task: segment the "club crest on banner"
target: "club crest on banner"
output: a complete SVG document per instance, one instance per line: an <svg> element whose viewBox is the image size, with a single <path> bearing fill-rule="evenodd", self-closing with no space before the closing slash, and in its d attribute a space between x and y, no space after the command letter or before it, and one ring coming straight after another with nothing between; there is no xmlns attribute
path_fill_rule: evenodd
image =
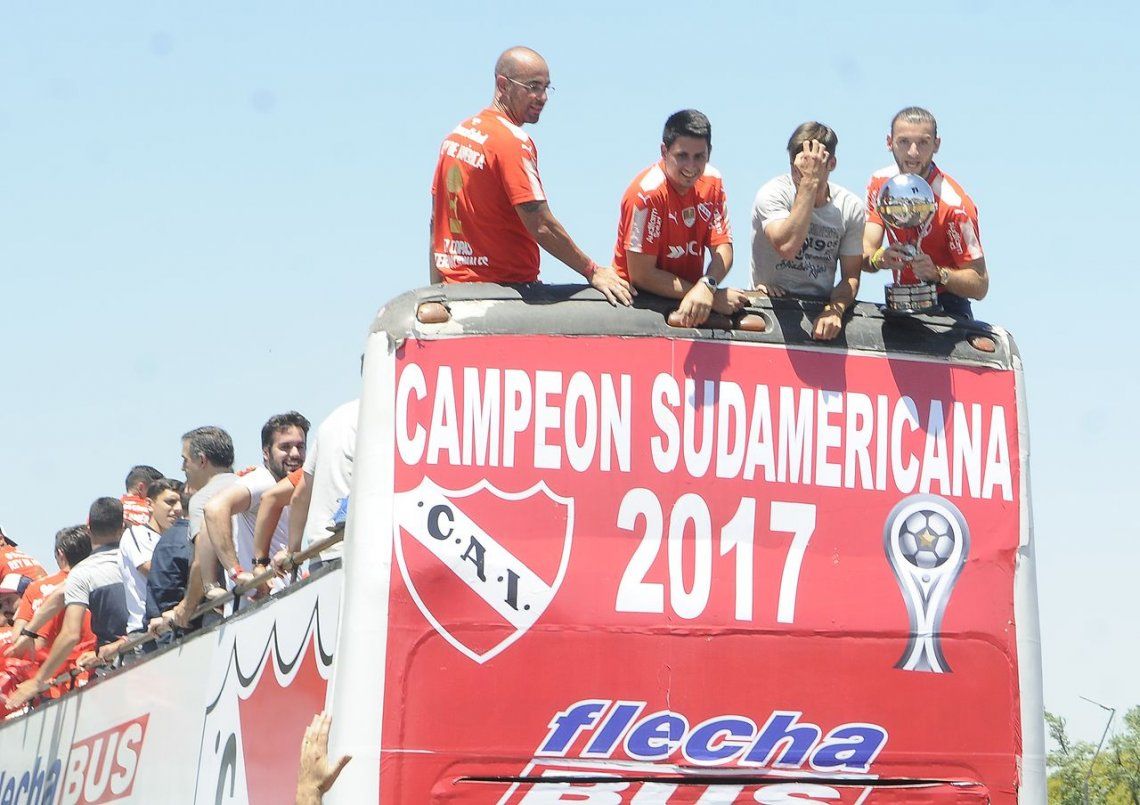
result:
<svg viewBox="0 0 1140 805"><path fill-rule="evenodd" d="M395 558L412 599L433 628L452 646L477 663L486 663L524 635L548 608L563 581L570 555L573 529L573 500L554 494L543 481L520 493L503 492L485 480L464 490L446 490L426 477L415 489L394 495Z"/></svg>

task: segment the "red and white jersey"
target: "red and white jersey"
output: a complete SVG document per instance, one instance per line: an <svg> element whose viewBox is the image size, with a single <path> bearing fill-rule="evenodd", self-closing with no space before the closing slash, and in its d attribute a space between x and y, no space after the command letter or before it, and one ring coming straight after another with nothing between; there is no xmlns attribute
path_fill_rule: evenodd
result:
<svg viewBox="0 0 1140 805"><path fill-rule="evenodd" d="M50 595L58 589L62 588L69 572L61 570L53 574L39 579L31 583L24 592L15 615L16 619L30 622L35 614ZM61 629L65 611L60 612L37 631L45 639L49 647ZM80 635L80 644L86 650L94 644L94 636L90 629L90 610L84 613L84 620ZM74 650L72 656L78 656Z"/></svg>
<svg viewBox="0 0 1140 805"><path fill-rule="evenodd" d="M145 526L149 523L151 514L151 507L149 499L131 495L123 495L120 500L123 505L124 519L126 525L140 525Z"/></svg>
<svg viewBox="0 0 1140 805"><path fill-rule="evenodd" d="M529 135L497 110L489 108L461 123L444 139L433 180L432 262L446 282L536 282L539 270L539 247L516 213L516 205L546 199L539 175L537 149Z"/></svg>
<svg viewBox="0 0 1140 805"><path fill-rule="evenodd" d="M699 280L705 269L705 249L732 242L731 230L721 173L708 164L703 174L689 191L683 195L677 192L668 181L660 161L642 171L628 187L622 199L617 239L612 265L624 279L629 280L626 251L656 255L656 267L692 282Z"/></svg>
<svg viewBox="0 0 1140 805"><path fill-rule="evenodd" d="M929 230L920 243L920 249L931 258L935 265L952 268L962 266L984 256L980 238L977 209L972 200L960 184L940 170L936 165L932 165L932 172L927 178L937 200L938 208ZM873 173L867 189L867 223L883 226L883 222L875 208L879 192L886 181L899 174L898 166L893 165ZM897 236L887 227L888 242L895 242Z"/></svg>
<svg viewBox="0 0 1140 805"><path fill-rule="evenodd" d="M26 554L13 545L0 548L0 578L12 574L18 574L34 580L41 578L47 575L46 571L36 559Z"/></svg>

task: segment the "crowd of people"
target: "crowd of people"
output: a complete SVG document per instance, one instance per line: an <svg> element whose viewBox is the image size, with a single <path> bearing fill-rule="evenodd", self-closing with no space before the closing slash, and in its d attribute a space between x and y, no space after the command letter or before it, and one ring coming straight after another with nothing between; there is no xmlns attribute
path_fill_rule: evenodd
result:
<svg viewBox="0 0 1140 805"><path fill-rule="evenodd" d="M42 562L21 550L13 536L0 530L0 713L12 714L43 697L53 698L116 665L203 626L200 608L219 613L237 608L242 601L267 596L324 564L340 562L341 544L335 541L300 567L297 554L330 536L343 523L355 449L358 400L334 409L310 438L310 421L294 410L269 417L261 429L262 464L234 472L234 441L224 429L212 426L196 427L181 436L182 479L171 478L150 465L133 466L127 474L123 495L98 497L90 506L86 523L62 527L54 537L56 572L50 573Z"/></svg>
<svg viewBox="0 0 1140 805"><path fill-rule="evenodd" d="M433 181L431 282L531 283L539 278L539 247L582 275L613 304L629 305L639 290L676 300L682 326L701 326L713 311L731 316L749 303L745 290L722 286L733 264L733 241L722 176L709 162L712 146L711 125L704 113L691 109L675 112L665 122L658 160L635 176L621 200L616 243L609 265L599 265L580 249L551 211L538 171L537 146L522 126L537 123L553 89L547 62L531 48L515 47L504 52L495 64L493 102L461 123L443 140ZM964 189L933 162L941 144L934 114L913 105L897 112L885 140L896 164L873 173L863 198L830 181L839 136L829 126L811 120L796 127L787 143L789 170L761 186L753 204L750 293L818 299L826 302L813 324L813 338L831 341L842 331L844 315L855 301L862 273L888 269L936 286L940 305L945 313L972 319L972 302L987 295L989 279L979 233L977 208ZM914 250L881 219L875 204L884 182L901 173L925 178L934 192L938 210Z"/></svg>

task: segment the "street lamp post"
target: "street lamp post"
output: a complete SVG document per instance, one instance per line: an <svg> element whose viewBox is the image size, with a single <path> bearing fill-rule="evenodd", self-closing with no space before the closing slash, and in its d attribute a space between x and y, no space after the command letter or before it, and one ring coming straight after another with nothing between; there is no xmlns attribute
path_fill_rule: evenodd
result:
<svg viewBox="0 0 1140 805"><path fill-rule="evenodd" d="M1085 805L1089 805L1088 792L1089 784L1094 765L1102 748L1111 724L1115 714L1115 709L1095 701L1081 695L1080 698L1101 708L1109 713L1109 717L1093 757L1090 762L1090 765L1084 781L1082 796L1082 801Z"/></svg>

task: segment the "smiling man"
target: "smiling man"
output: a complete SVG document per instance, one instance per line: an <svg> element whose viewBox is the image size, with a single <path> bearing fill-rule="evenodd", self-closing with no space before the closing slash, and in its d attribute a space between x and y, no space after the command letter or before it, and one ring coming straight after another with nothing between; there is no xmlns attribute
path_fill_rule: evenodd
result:
<svg viewBox="0 0 1140 805"><path fill-rule="evenodd" d="M295 410L270 417L262 429L263 465L241 476L232 484L205 505L204 514L207 534L219 561L234 585L243 583L253 578L254 558L254 530L262 495L290 473L301 468L305 462L307 435L310 425L309 421ZM281 517L270 544L270 556L287 545L289 516L286 511Z"/></svg>
<svg viewBox="0 0 1140 805"><path fill-rule="evenodd" d="M740 290L719 288L733 262L732 236L721 174L709 163L711 151L711 124L703 113L690 109L674 113L665 122L660 149L661 159L638 174L628 187L622 199L613 264L623 278L629 279L635 287L660 296L682 300L678 308L683 326L696 327L704 323L711 311L729 315L744 307L748 300ZM706 269L706 251L710 256Z"/></svg>
<svg viewBox="0 0 1140 805"><path fill-rule="evenodd" d="M532 283L538 280L540 260L539 247L584 276L591 285L601 291L611 303L631 304L632 289L612 268L598 265L579 248L551 211L539 176L537 147L521 126L537 123L553 90L546 61L531 48L515 47L504 52L495 64L495 88L491 105L458 125L443 141L433 181L430 278L432 282Z"/></svg>
<svg viewBox="0 0 1140 805"><path fill-rule="evenodd" d="M945 312L973 319L971 300L982 300L988 292L989 278L980 239L977 207L961 185L940 170L933 160L940 147L936 120L930 111L919 107L907 107L897 113L892 121L887 144L896 164L872 174L867 190L866 209L867 223L863 241L864 271L902 268L907 256L888 231L889 246L882 247L885 226L875 207L879 192L886 181L902 172L919 175L929 183L937 200L937 210L928 232L921 238L918 255L910 261L915 273L919 278L936 284L940 302Z"/></svg>

